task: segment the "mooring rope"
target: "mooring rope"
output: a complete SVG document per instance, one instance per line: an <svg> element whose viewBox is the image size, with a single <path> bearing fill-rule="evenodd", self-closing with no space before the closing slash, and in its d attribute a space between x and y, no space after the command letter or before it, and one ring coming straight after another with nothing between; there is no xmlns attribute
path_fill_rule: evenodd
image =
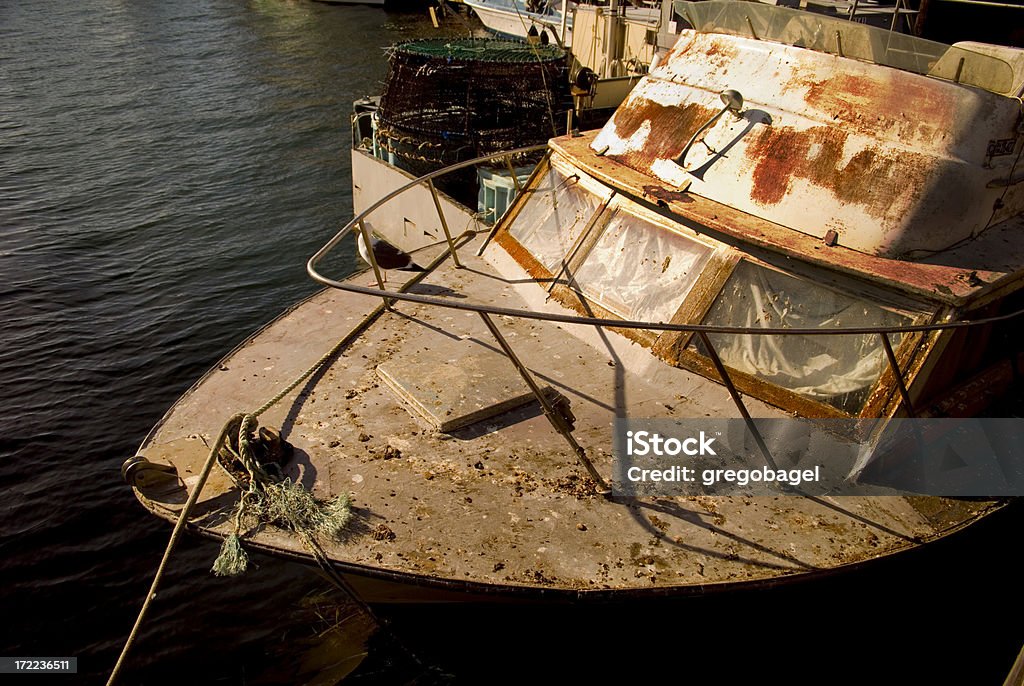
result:
<svg viewBox="0 0 1024 686"><path fill-rule="evenodd" d="M239 449L236 454L250 474L250 487L240 498L240 502L254 495L254 487L259 479L270 481L262 468L253 457L248 437L258 418L316 372L369 327L387 309L382 301L364 319L299 376L254 412L234 414L224 425L211 449L189 498L183 507L148 592L133 627L107 682L107 686L113 686L137 637L138 632L154 598L170 557L187 525L190 513L197 501L221 450L228 446L226 440L237 422L239 433ZM334 568L323 549L309 532L297 529L289 521L289 526L299 535L317 563L333 583L346 593L353 602L379 627L383 626L369 606L357 596L349 584ZM426 270L417 274L398 290L404 292L441 264L451 253L450 247L429 263ZM468 230L454 240L458 241L475 235L474 231ZM241 527L242 511L238 510L235 519L236 529ZM415 658L405 647L401 646L410 657Z"/></svg>
<svg viewBox="0 0 1024 686"><path fill-rule="evenodd" d="M260 475L266 477L265 473L252 457L252 451L248 444L248 432L256 422L256 418L272 407L313 374L379 317L385 307L380 303L358 325L300 375L253 413L237 413L226 422L211 449L189 498L181 511L149 590L127 640L107 682L107 686L111 686L115 683L128 654L136 639L140 627L156 594L170 557L186 527L191 512L201 493L211 470L235 425L239 427L239 448L238 455L251 476L251 484L255 485ZM236 525L240 525L241 515L241 510L236 515ZM251 490L242 495L242 499L251 494ZM321 548L318 555L324 555ZM313 550L315 558L318 551Z"/></svg>
<svg viewBox="0 0 1024 686"><path fill-rule="evenodd" d="M197 501L214 463L228 435L230 426L236 421L241 421L245 415L241 413L235 415L225 424L211 449L194 488L180 514L150 588L127 640L107 682L107 686L113 685L137 636L140 627L154 598L172 552L176 546L185 528L191 510Z"/></svg>
<svg viewBox="0 0 1024 686"><path fill-rule="evenodd" d="M239 427L239 455L250 474L258 474L263 471L253 459L250 465L251 449L242 445L248 442L247 430L255 423L256 418L272 407L313 374L379 317L385 307L380 303L360 323L298 377L253 413L236 413L226 422L211 449L189 498L181 511L149 590L127 640L107 682L107 686L114 684L137 637L138 632L154 598L170 557L186 527L191 512L226 441L231 430L236 423ZM321 549L314 552L314 558L324 554ZM241 512L235 521L240 519Z"/></svg>

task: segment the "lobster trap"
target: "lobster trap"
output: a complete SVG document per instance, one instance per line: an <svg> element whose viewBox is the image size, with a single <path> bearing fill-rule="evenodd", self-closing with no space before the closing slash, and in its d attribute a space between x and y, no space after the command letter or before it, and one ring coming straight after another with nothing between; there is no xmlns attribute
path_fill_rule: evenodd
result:
<svg viewBox="0 0 1024 686"><path fill-rule="evenodd" d="M377 142L396 165L417 176L469 159L511 149L539 144L564 131L566 112L571 109L566 52L558 47L504 39L436 38L399 43L390 50L389 68L377 120ZM467 169L438 183L451 197L474 204L477 192L474 169ZM518 165L530 160L513 160Z"/></svg>

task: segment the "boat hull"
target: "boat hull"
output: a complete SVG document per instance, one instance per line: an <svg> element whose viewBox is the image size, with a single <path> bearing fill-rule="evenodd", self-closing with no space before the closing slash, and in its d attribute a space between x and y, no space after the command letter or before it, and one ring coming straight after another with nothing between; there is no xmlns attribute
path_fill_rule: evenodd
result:
<svg viewBox="0 0 1024 686"><path fill-rule="evenodd" d="M508 412L483 433L471 427L445 435L428 430L380 380L377 369L398 343L471 359L484 335L468 317L435 316L402 304L402 314L379 313L379 297L325 290L291 309L229 354L174 406L139 449L149 461L171 466L179 478L154 489L136 484L135 493L148 510L175 521L222 422L214 407L228 415L272 396L345 336L359 343L341 351L308 383L261 417L261 425L279 428L296 452L285 473L324 500L344 491L352 494L355 518L342 540L324 543L328 558L367 602L595 602L708 594L810 581L841 571L852 570L951 533L999 508L1002 503L943 499L750 497L608 499L595 494L558 435L534 406ZM543 337L533 325L502 324L541 379L553 379L572 400L580 443L595 448L608 442L606 431L615 409L599 399L621 386L638 402L636 412L653 413L658 406L638 401L653 389L553 326ZM213 472L193 512L194 531L219 539L232 533L239 490L224 473ZM246 547L312 563L310 551L290 532L271 526L242 531ZM457 281L436 279L418 292L454 292L462 279L486 272L471 243L459 253L466 269L445 271ZM693 402L720 401L719 414L730 405L723 388L678 369L679 380L662 379L680 389L685 375ZM565 376L565 365L553 357L546 366L530 343L539 344L549 333L548 350L577 350L582 376ZM498 279L483 277L473 292L510 302L520 280L510 274ZM593 451L598 470L609 470L611 458ZM630 354L629 342L623 339L613 361ZM415 256L420 264L431 264L429 249ZM455 324L472 328L440 335ZM750 403L760 413L771 409Z"/></svg>
<svg viewBox="0 0 1024 686"><path fill-rule="evenodd" d="M960 530L1005 507L1008 500L994 505L976 518L928 542L921 541L872 559L831 568L758 580L686 585L674 587L642 587L619 589L570 589L531 585L497 584L439 578L426 575L398 573L334 561L333 567L362 601L375 606L398 605L464 604L481 606L534 605L578 606L583 603L597 607L628 603L633 607L638 603L661 603L666 601L731 596L756 592L797 592L799 588L815 594L815 589L827 585L859 585L858 575L875 566L891 570L897 567L905 574L925 573L931 561L924 552L925 561L900 564L900 553L908 557L928 543L935 544L939 538L962 536ZM312 555L282 550L258 544L250 546L261 553L314 567L320 566ZM222 537L197 528L196 533L219 541Z"/></svg>

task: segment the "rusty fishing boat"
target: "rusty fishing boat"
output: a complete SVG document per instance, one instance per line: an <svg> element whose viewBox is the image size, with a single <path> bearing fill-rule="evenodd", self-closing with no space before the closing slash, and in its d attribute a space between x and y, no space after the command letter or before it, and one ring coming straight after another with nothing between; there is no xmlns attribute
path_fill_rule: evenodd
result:
<svg viewBox="0 0 1024 686"><path fill-rule="evenodd" d="M1024 176L1021 102L1024 50L980 44L940 45L858 24L768 5L711 0L674 6L686 22L674 47L636 87L602 130L554 137L493 228L437 187L447 169L413 180L371 202L308 262L309 274L327 288L285 312L223 358L165 414L124 470L141 504L170 521L202 484L189 520L192 531L268 553L331 566L368 602L529 598L573 601L691 594L805 581L927 544L974 522L1004 504L998 497L738 495L616 496L612 425L621 418L804 418L809 420L975 416L1012 390L1022 359L1019 331L1024 279ZM352 513L343 530L314 540L273 519L247 524L237 509L260 484L283 479L340 508L349 497ZM331 250L372 233L404 252L425 271L398 271L368 250L372 270L346 277L324 274ZM202 473L212 448L224 468Z"/></svg>

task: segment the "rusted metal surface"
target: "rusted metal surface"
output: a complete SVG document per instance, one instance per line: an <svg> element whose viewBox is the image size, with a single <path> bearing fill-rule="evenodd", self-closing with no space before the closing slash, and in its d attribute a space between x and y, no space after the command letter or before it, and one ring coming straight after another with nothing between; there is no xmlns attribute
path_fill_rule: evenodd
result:
<svg viewBox="0 0 1024 686"><path fill-rule="evenodd" d="M920 142L930 145L951 145L954 141L949 140L950 127L957 124L959 98L975 101L975 94L953 85L891 69L878 69L873 73L852 73L837 71L826 78L796 74L782 88L804 91L803 98L808 106L830 118L849 131L857 131L879 139L903 141L907 145Z"/></svg>
<svg viewBox="0 0 1024 686"><path fill-rule="evenodd" d="M674 51L634 91L594 141L594 149L671 187L686 179L691 183L690 192L801 233L820 238L834 230L840 244L867 254L908 259L949 247L988 228L991 223L1024 211L1024 192L1006 193L987 184L1008 177L1015 155L990 156L991 141L1018 151L1023 143L1018 133L1020 101L1009 97L887 67L744 37L684 31ZM727 89L739 90L746 102L739 118L725 116L701 134L686 160L686 171L672 164L685 142L719 109L718 94Z"/></svg>
<svg viewBox="0 0 1024 686"><path fill-rule="evenodd" d="M919 202L928 187L931 160L917 152L903 151L897 152L881 146L861 149L848 158L844 153L849 134L841 129L829 126L820 126L801 131L785 127L764 127L753 137L747 151L754 163L751 197L758 205L768 206L780 203L790 191L795 180L800 179L829 191L838 203L860 205L870 217L883 221L892 211L893 198L906 197L909 202ZM962 208L948 207L951 212L962 214ZM847 235L840 239L850 242Z"/></svg>
<svg viewBox="0 0 1024 686"><path fill-rule="evenodd" d="M889 288L895 288L908 294L954 305L963 305L1006 283L1017 281L1024 268L1024 253L1019 242L1005 247L1006 251L996 264L1004 269L1016 268L1011 272L984 269L988 259L983 255L976 258L965 252L949 265L937 258L934 263L912 262L864 254L842 244L829 247L820 239L792 230L739 209L705 198L694 192L686 193L689 202L663 201L667 210L691 227L744 249L761 248L820 267L870 281ZM555 139L551 143L556 152L569 158L585 172L644 203L644 195L651 196L652 177L605 156L596 155L591 144L597 134L589 133L577 138L566 137ZM661 186L667 195L675 190L667 184Z"/></svg>
<svg viewBox="0 0 1024 686"><path fill-rule="evenodd" d="M635 168L641 168L652 159L666 159L678 155L687 139L706 121L715 114L716 109L695 103L689 103L683 106L666 106L654 101L634 101L629 108L619 108L608 126L614 126L617 134L625 143L620 152L608 154L610 158L615 159Z"/></svg>

